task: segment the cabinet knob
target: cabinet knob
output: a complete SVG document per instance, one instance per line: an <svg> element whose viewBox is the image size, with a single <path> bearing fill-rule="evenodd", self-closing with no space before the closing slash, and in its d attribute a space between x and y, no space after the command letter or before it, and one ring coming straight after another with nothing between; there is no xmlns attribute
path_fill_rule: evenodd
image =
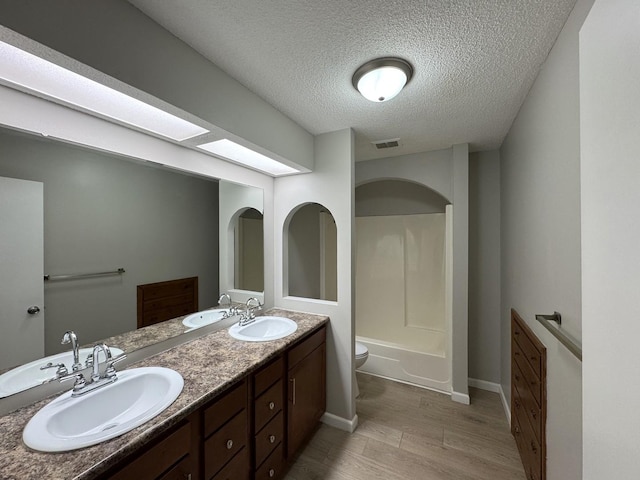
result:
<svg viewBox="0 0 640 480"><path fill-rule="evenodd" d="M516 425L514 429L514 430L516 434L520 433L520 429L519 426Z"/></svg>
<svg viewBox="0 0 640 480"><path fill-rule="evenodd" d="M535 454L537 453L537 449L536 446L532 440L531 444L531 448L533 453Z"/></svg>
<svg viewBox="0 0 640 480"><path fill-rule="evenodd" d="M275 408L275 403L272 401L268 403L270 404L268 405L270 410L274 410Z"/></svg>
<svg viewBox="0 0 640 480"><path fill-rule="evenodd" d="M226 443L226 446L229 451L233 446L233 440L229 439Z"/></svg>
<svg viewBox="0 0 640 480"><path fill-rule="evenodd" d="M269 470L269 477L272 478L275 476L275 471L273 468Z"/></svg>
<svg viewBox="0 0 640 480"><path fill-rule="evenodd" d="M270 435L269 437L269 441L271 444L275 443L276 439L275 435Z"/></svg>
<svg viewBox="0 0 640 480"><path fill-rule="evenodd" d="M534 409L530 409L531 414L534 419L536 419L537 415L536 416L536 411Z"/></svg>

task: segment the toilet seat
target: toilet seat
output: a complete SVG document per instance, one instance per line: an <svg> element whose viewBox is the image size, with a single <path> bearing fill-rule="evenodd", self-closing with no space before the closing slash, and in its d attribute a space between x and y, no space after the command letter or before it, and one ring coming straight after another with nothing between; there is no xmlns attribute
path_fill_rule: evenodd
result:
<svg viewBox="0 0 640 480"><path fill-rule="evenodd" d="M368 356L368 351L367 347L363 344L359 342L355 342L355 356L356 358Z"/></svg>

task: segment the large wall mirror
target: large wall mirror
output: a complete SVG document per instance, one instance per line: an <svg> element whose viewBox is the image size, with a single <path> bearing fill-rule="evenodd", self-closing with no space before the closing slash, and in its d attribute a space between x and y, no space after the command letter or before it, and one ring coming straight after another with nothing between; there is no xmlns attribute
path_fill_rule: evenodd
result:
<svg viewBox="0 0 640 480"><path fill-rule="evenodd" d="M127 159L42 137L0 128L0 177L41 183L43 190L44 273L53 276L124 269L124 274L76 280L45 282L39 277L39 287L44 289L44 304L40 306L44 320L44 343L38 347L42 357L70 349L60 342L65 331L75 330L82 345L136 329L136 287L140 285L188 277L198 276L199 310L215 306L220 294L226 290L226 274L221 271L221 256L234 249L234 240L228 245L227 231L221 236L220 224L224 206L234 203L234 213L242 209L248 222L241 227L245 230L252 229L250 236L257 236L256 212L263 213L263 193L261 189L180 172L153 163ZM250 266L260 262L260 269L245 273L249 288L263 289L260 242L253 245L237 251L237 257ZM12 343L7 325L20 321L4 302L0 306L0 336ZM17 353L9 358L1 357L0 371L35 359L33 353ZM19 279L2 277L3 268L0 264L0 279L3 290L16 287ZM1 224L0 229L20 229L20 213L15 213L15 226ZM30 305L16 305L21 316ZM10 251L0 256L0 263L11 256ZM15 352L29 351L16 347Z"/></svg>
<svg viewBox="0 0 640 480"><path fill-rule="evenodd" d="M322 205L315 203L311 203L301 206L292 213L285 225L284 239L286 238L285 252L286 266L285 292L290 296L333 301L337 301L337 231L334 218L330 211Z"/></svg>

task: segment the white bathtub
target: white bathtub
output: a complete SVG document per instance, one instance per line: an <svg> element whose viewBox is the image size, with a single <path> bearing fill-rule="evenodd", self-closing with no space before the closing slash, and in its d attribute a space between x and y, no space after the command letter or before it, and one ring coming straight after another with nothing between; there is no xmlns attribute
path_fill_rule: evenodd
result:
<svg viewBox="0 0 640 480"><path fill-rule="evenodd" d="M409 350L400 345L375 339L357 336L355 340L367 346L369 353L368 361L357 371L405 382L451 394L451 361L444 355L437 355Z"/></svg>

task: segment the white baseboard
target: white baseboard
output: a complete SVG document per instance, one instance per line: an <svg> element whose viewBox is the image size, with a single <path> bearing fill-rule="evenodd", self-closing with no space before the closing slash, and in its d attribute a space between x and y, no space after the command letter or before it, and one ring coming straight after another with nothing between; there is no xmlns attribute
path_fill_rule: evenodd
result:
<svg viewBox="0 0 640 480"><path fill-rule="evenodd" d="M468 384L469 386L496 393L499 393L501 388L500 384L472 378L468 378Z"/></svg>
<svg viewBox="0 0 640 480"><path fill-rule="evenodd" d="M470 405L470 398L468 394L466 394L460 393L455 391L451 393L451 397L452 401L466 405Z"/></svg>
<svg viewBox="0 0 640 480"><path fill-rule="evenodd" d="M504 392L501 385L500 386L500 390L499 392L502 402L506 417L510 427L511 427L511 411Z"/></svg>
<svg viewBox="0 0 640 480"><path fill-rule="evenodd" d="M358 418L357 414L350 420L325 412L322 417L321 420L323 423L332 427L351 433L355 431L358 425Z"/></svg>
<svg viewBox="0 0 640 480"><path fill-rule="evenodd" d="M511 420L511 415L510 408L505 395L501 384L486 381L477 379L469 378L468 381L469 386L492 392L499 394L505 414L510 426Z"/></svg>

